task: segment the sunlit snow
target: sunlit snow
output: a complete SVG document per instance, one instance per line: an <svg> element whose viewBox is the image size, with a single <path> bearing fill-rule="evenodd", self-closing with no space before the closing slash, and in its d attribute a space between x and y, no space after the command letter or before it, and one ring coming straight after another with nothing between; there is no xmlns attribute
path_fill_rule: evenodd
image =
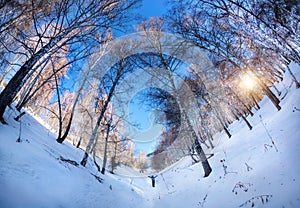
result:
<svg viewBox="0 0 300 208"><path fill-rule="evenodd" d="M109 173L102 175L98 172L90 160L86 167L76 166L62 160L62 158L73 160L79 163L83 155L83 151L75 148L70 143L58 144L55 140L55 135L48 130L27 114L22 118L21 129L19 123L12 119L17 114L11 110L7 110L5 116L10 125L0 125L0 207L23 207L81 207L102 207L106 208L113 207L146 207L173 207L224 207L300 207L300 127L300 91L295 86L287 72L282 83L278 83L277 87L281 92L281 108L279 112L266 97L260 103L261 109L256 112L254 116L248 118L253 126L251 132L243 121L236 121L229 128L233 136L229 139L223 132L215 136L219 143L214 151L214 156L209 159L213 171L209 177L203 179L203 172L201 164L194 164L188 156L158 174L155 189L151 185L151 180L146 176L132 177L131 170L124 167L118 168L115 175ZM299 81L300 77L300 67L291 66ZM16 142L21 130L21 143ZM95 175L104 179L101 183L96 179Z"/></svg>

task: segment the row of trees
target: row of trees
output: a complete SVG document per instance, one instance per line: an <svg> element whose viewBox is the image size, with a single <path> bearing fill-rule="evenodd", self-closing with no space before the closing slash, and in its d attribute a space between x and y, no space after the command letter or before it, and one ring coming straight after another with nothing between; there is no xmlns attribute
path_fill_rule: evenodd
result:
<svg viewBox="0 0 300 208"><path fill-rule="evenodd" d="M296 87L300 86L299 82L289 69L288 64L293 61L299 64L299 22L300 6L298 1L274 1L270 0L262 1L237 1L233 0L193 1L170 1L171 8L166 17L167 29L185 38L206 51L210 58L218 69L221 78L214 83L219 83L219 94L224 96L214 96L211 90L207 90L207 83L203 83L202 77L194 73L194 78L189 78L185 80L194 93L198 101L200 114L196 129L197 136L205 148L214 148L213 134L223 129L230 138L231 136L227 126L236 119L242 119L251 130L252 126L246 118L247 115L253 115L251 108L260 108L258 103L266 94L278 110L280 110L279 100L275 93L277 89L273 85L282 79L283 74L287 69L293 77ZM183 141L177 140L171 144L177 132L171 128L168 132L163 135L152 161L153 166L160 170L166 165L172 163L177 159L178 153L182 156L190 154L194 156L196 144L190 143L184 148ZM148 95L159 102L159 96L149 93ZM252 87L244 83L250 80ZM272 86L275 92L270 90ZM168 109L164 108L166 114Z"/></svg>
<svg viewBox="0 0 300 208"><path fill-rule="evenodd" d="M300 64L299 47L299 20L300 8L299 1L289 0L238 1L234 0L220 0L208 1L204 0L196 1L176 1L169 13L168 18L168 23L172 31L181 35L194 43L208 52L215 66L219 68L223 79L227 80L246 71L250 71L263 83L259 83L264 90L269 94L265 88L271 86L276 82L282 78L282 73L291 61ZM296 84L299 88L299 82L295 79Z"/></svg>

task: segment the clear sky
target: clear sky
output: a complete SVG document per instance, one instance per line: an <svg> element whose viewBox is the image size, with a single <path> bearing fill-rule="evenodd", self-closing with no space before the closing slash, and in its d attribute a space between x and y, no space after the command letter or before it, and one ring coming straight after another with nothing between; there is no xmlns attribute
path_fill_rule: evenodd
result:
<svg viewBox="0 0 300 208"><path fill-rule="evenodd" d="M143 0L142 3L143 4L141 8L140 9L141 14L144 18L148 18L154 16L162 16L163 14L166 10L166 1L164 0Z"/></svg>

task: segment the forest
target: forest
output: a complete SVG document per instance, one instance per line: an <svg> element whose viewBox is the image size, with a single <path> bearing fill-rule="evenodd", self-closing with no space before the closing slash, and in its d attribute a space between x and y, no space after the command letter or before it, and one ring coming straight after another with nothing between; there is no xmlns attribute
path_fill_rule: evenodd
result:
<svg viewBox="0 0 300 208"><path fill-rule="evenodd" d="M99 171L104 175L106 170L112 173L120 165L128 166L139 172L153 170L160 171L186 156L190 156L196 163L201 163L204 171L204 177L209 176L212 170L209 159L212 155L207 153L217 145L213 137L216 133L224 131L229 139L232 135L228 127L235 120L241 120L251 130L252 126L247 117L260 107L259 102L266 96L272 103L274 108L280 111L280 93L275 84L281 81L284 73L289 73L298 89L300 82L289 68L291 62L300 65L300 2L296 0L176 0L168 2L165 16L140 20L138 9L141 4L140 0L5 0L0 2L0 125L10 125L5 114L8 108L13 109L20 114L14 118L22 124L22 116L29 113L43 120L46 126L57 135L56 142L62 143L68 140L75 146L84 150L80 164L85 167L91 157ZM133 98L153 112L153 123L161 128L158 135L154 140L156 145L152 153L137 150L136 142L151 143L153 140L141 140L136 135L137 125L130 121L130 113L127 108Z"/></svg>

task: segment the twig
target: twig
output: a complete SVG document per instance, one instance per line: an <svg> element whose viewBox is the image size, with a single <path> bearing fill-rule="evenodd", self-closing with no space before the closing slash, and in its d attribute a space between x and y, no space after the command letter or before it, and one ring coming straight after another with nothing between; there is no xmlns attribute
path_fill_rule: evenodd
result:
<svg viewBox="0 0 300 208"><path fill-rule="evenodd" d="M237 172L233 171L227 171L228 166L227 166L224 164L225 160L226 159L221 159L220 161L222 164L224 172L224 176L228 174L229 173L233 173L237 174Z"/></svg>
<svg viewBox="0 0 300 208"><path fill-rule="evenodd" d="M234 193L237 195L238 194L237 189L240 189L244 191L244 192L248 192L249 188L250 187L254 184L248 183L237 182L232 191Z"/></svg>
<svg viewBox="0 0 300 208"><path fill-rule="evenodd" d="M79 166L79 164L75 161L68 159L66 159L61 156L60 157L59 159L61 160L61 161L69 163L75 166Z"/></svg>
<svg viewBox="0 0 300 208"><path fill-rule="evenodd" d="M268 147L271 148L274 146L268 144L264 144L265 150L265 152L268 151Z"/></svg>
<svg viewBox="0 0 300 208"><path fill-rule="evenodd" d="M224 172L224 176L225 175L228 173L227 170L227 166L224 164L225 160L226 159L221 159L220 161L222 164Z"/></svg>
<svg viewBox="0 0 300 208"><path fill-rule="evenodd" d="M103 183L104 179L99 176L96 175L92 173L90 174L92 175L101 183Z"/></svg>
<svg viewBox="0 0 300 208"><path fill-rule="evenodd" d="M254 207L255 206L254 201L254 199L260 199L262 203L263 204L267 203L272 196L273 195L259 195L261 196L257 196L253 197L245 202L238 207L248 206L246 205L251 204L251 207Z"/></svg>
<svg viewBox="0 0 300 208"><path fill-rule="evenodd" d="M247 166L247 171L249 171L253 169L254 168L250 167L245 161L246 168Z"/></svg>
<svg viewBox="0 0 300 208"><path fill-rule="evenodd" d="M271 141L271 142L273 145L276 151L277 153L278 151L278 150L273 139L268 130L263 122L261 114L260 116L259 114L260 120L267 134Z"/></svg>
<svg viewBox="0 0 300 208"><path fill-rule="evenodd" d="M199 203L201 206L202 207L203 207L205 202L206 202L206 197L207 199L208 194L206 194L203 199L201 203L200 201Z"/></svg>
<svg viewBox="0 0 300 208"><path fill-rule="evenodd" d="M166 186L168 191L169 191L168 185L167 184L164 178L162 172L161 175Z"/></svg>

